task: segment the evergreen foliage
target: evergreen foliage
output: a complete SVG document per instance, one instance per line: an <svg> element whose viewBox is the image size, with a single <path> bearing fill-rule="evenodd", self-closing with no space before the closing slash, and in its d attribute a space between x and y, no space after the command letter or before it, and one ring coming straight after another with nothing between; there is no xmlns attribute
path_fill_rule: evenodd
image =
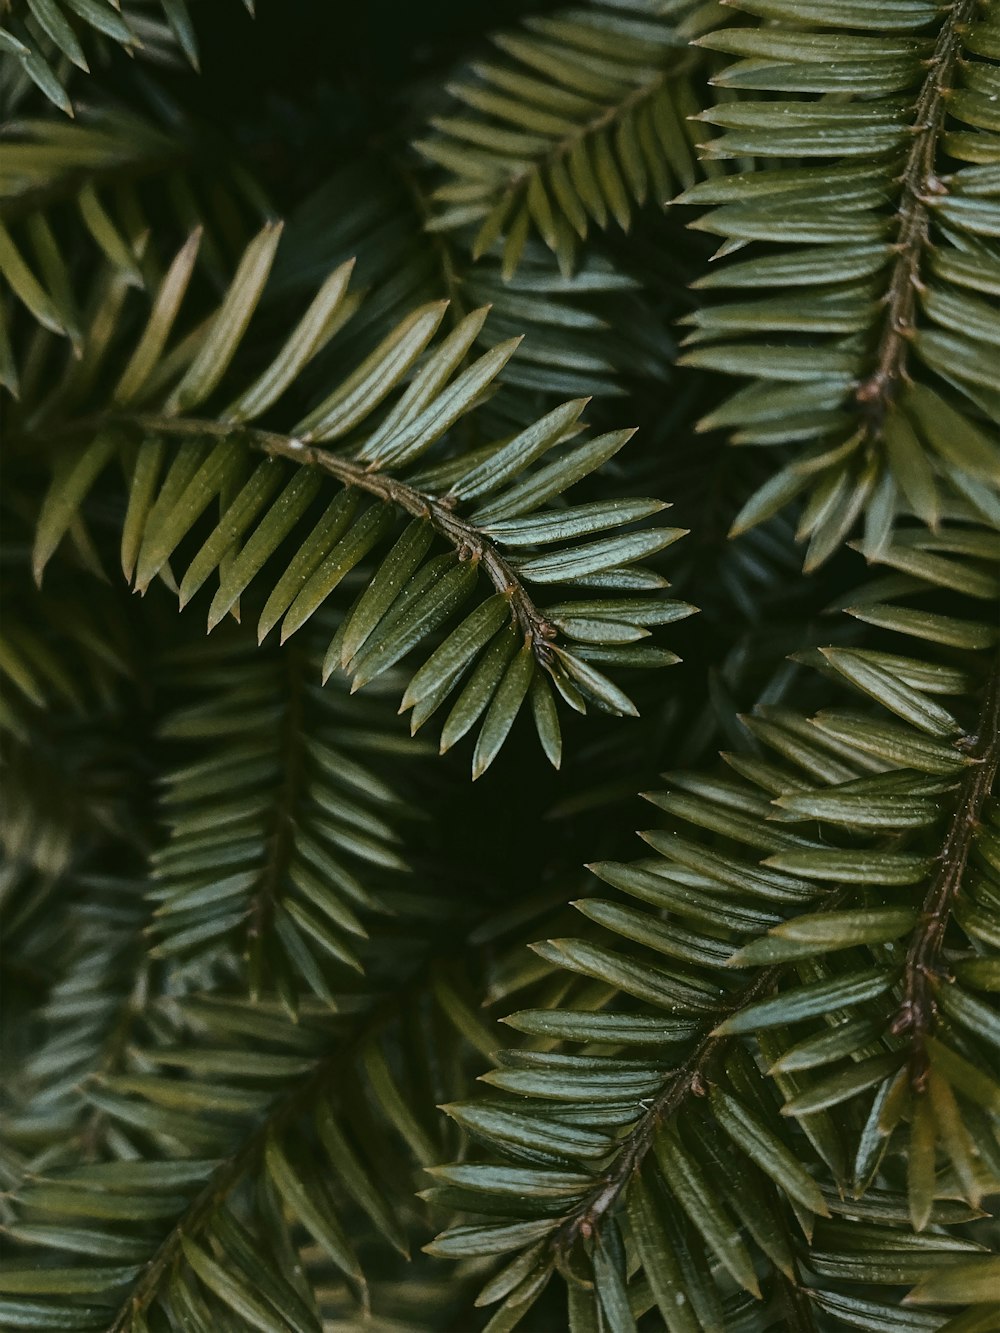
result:
<svg viewBox="0 0 1000 1333"><path fill-rule="evenodd" d="M699 280L702 288L737 288L742 299L697 311L685 362L754 378L752 382L702 424L737 428L741 444L797 443L806 449L752 496L736 521L737 531L802 492L810 493L800 530L809 540L807 567L828 557L866 510L873 517L867 550L872 555L899 513L913 512L934 529L949 501L995 524L998 516L996 422L996 308L986 297L997 295L995 171L1000 142L992 101L996 96L996 42L989 5L904 5L865 17L855 4L804 6L740 0L739 9L772 21L761 27L725 27L699 39L713 49L742 57L713 80L748 96L703 112L700 118L725 131L706 146L712 159L776 159L772 172L729 176L697 185L682 198L689 203L716 205L695 224L725 238L724 254L761 240L795 248L729 264ZM779 112L756 91L784 94ZM820 165L784 166L789 158ZM753 351L731 338L754 339Z"/></svg>
<svg viewBox="0 0 1000 1333"><path fill-rule="evenodd" d="M1000 1078L1000 269L998 191L1000 8L994 0L730 0L514 0L487 15L467 6L216 5L175 0L0 0L0 393L3 397L0 889L5 1080L0 1095L0 1328L117 1333L507 1333L989 1332L999 1326ZM655 808L640 860L628 848L639 793Z"/></svg>

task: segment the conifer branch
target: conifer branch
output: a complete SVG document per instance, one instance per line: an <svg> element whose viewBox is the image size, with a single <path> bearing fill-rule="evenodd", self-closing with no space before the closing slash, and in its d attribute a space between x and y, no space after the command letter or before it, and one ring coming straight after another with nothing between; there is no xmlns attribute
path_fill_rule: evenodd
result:
<svg viewBox="0 0 1000 1333"><path fill-rule="evenodd" d="M345 1038L266 1111L263 1118L219 1165L171 1228L143 1268L104 1333L130 1333L134 1320L148 1311L160 1294L173 1265L183 1259L183 1241L197 1236L250 1173L260 1169L269 1138L281 1139L299 1115L306 1113L336 1086L348 1063L360 1055L394 1019L407 1014L428 989L442 956L440 950L428 957L400 985L398 989L375 1002L355 1033Z"/></svg>
<svg viewBox="0 0 1000 1333"><path fill-rule="evenodd" d="M918 926L908 947L903 976L903 1001L890 1029L894 1035L908 1035L911 1043L910 1078L915 1092L924 1089L929 1069L926 1045L938 1011L934 992L941 976L941 955L951 911L962 886L967 864L978 832L983 808L992 792L1000 765L1000 656L993 664L975 737L969 737L969 753L976 762L965 772L939 857L939 863L923 901Z"/></svg>
<svg viewBox="0 0 1000 1333"><path fill-rule="evenodd" d="M128 1333L135 1319L145 1312L160 1293L161 1286L172 1265L182 1257L182 1240L195 1236L262 1157L269 1134L283 1129L321 1089L347 1056L342 1052L338 1052L325 1061L298 1087L288 1094L232 1155L224 1160L168 1233L146 1265L107 1329L107 1333Z"/></svg>
<svg viewBox="0 0 1000 1333"><path fill-rule="evenodd" d="M635 16L610 15L603 4L526 22L521 32L498 35L499 61L476 63L448 88L459 104L459 115L433 119L434 134L415 142L419 151L448 174L433 196L439 207L431 226L441 231L479 224L470 248L474 259L489 253L502 236L504 274L513 276L532 230L555 253L564 276L573 273L576 242L586 239L592 223L603 229L611 218L627 231L634 207L651 197L665 200L676 183L691 184L695 173L686 119L696 102L689 80L701 57L690 49L690 36L716 20L713 6L683 5L658 14L643 7Z"/></svg>
<svg viewBox="0 0 1000 1333"><path fill-rule="evenodd" d="M512 616L540 663L551 661L550 644L558 632L537 607L520 578L495 541L469 521L454 512L452 498L423 491L387 473L363 465L325 449L279 433L240 427L239 435L255 451L327 472L347 487L353 487L397 507L416 518L427 520L436 532L452 546L461 560L471 561L483 569L496 591L508 599ZM203 419L185 419L143 414L122 419L122 424L132 424L151 433L201 437L232 438L233 426Z"/></svg>
<svg viewBox="0 0 1000 1333"><path fill-rule="evenodd" d="M797 497L807 494L797 536L808 543L804 568L816 568L849 538L867 511L865 550L869 558L909 513L934 529L951 504L996 522L996 483L1000 467L993 408L980 397L996 385L995 203L979 201L981 165L996 160L996 125L989 113L996 15L973 0L913 7L892 16L785 0L733 0L738 9L767 19L757 26L714 29L700 44L740 57L713 81L773 96L712 106L701 118L725 131L705 147L711 160L755 158L772 169L707 180L684 193L681 202L717 206L692 224L741 249L748 243L779 244L781 251L740 259L698 279L704 289L734 288L736 298L696 310L682 363L753 379L701 421L701 429L726 427L740 444L796 444L802 451L756 490L737 515L733 531L743 532Z"/></svg>
<svg viewBox="0 0 1000 1333"><path fill-rule="evenodd" d="M677 77L684 67L684 63L656 72L653 78L628 92L622 99L611 102L563 137L555 141L538 161L529 163L512 177L505 189L502 198L512 201L538 174L547 172L566 159L575 148L625 120ZM692 52L687 51L687 64L690 65ZM680 43L679 50L684 52L684 46Z"/></svg>
<svg viewBox="0 0 1000 1333"><path fill-rule="evenodd" d="M867 419L869 435L877 437L881 432L885 415L906 379L909 343L915 329L917 292L922 288L921 267L930 240L928 196L947 194L947 189L936 173L936 155L965 31L976 10L976 0L955 0L941 29L913 111L913 139L901 179L902 188L897 210L898 223L895 258L885 301L886 308L877 350L875 369L858 385L855 396Z"/></svg>
<svg viewBox="0 0 1000 1333"><path fill-rule="evenodd" d="M706 1093L706 1078L711 1065L730 1038L715 1031L721 1021L765 995L772 987L781 969L773 966L762 971L727 1004L714 1014L710 1026L682 1066L671 1074L642 1116L624 1138L614 1162L599 1179L597 1189L586 1195L561 1224L553 1239L553 1246L569 1249L578 1236L589 1240L599 1227L603 1218L612 1211L631 1177L638 1171L653 1145L659 1127L674 1116L690 1096L704 1097Z"/></svg>

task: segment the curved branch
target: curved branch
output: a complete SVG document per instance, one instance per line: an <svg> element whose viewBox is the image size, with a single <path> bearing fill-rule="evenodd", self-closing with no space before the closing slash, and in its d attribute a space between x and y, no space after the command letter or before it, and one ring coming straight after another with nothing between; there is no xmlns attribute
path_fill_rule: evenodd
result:
<svg viewBox="0 0 1000 1333"><path fill-rule="evenodd" d="M885 416L906 376L909 347L915 329L917 293L922 289L921 269L924 255L930 243L928 198L947 192L935 171L937 147L942 132L955 69L960 57L963 32L974 16L978 0L955 0L942 26L914 108L913 140L901 179L902 190L897 210L898 224L895 259L886 300L886 309L875 359L875 369L856 387L855 398L866 419L869 437L880 435Z"/></svg>
<svg viewBox="0 0 1000 1333"><path fill-rule="evenodd" d="M543 666L551 660L551 642L558 632L538 608L497 543L470 522L455 513L452 498L426 493L384 472L376 471L319 447L280 433L239 427L239 434L256 452L326 471L346 486L357 488L418 518L424 519L454 548L459 558L481 565L496 591L508 599L513 619L532 646L536 658ZM234 427L209 420L176 418L142 414L121 419L122 423L138 426L153 433L223 438L232 437Z"/></svg>
<svg viewBox="0 0 1000 1333"><path fill-rule="evenodd" d="M925 1087L929 1066L925 1043L938 1013L933 988L941 976L941 957L947 926L980 825L982 811L1000 771L1000 655L991 671L975 737L970 738L970 754L977 762L966 771L938 858L939 866L930 883L922 905L918 927L912 937L904 965L903 1000L890 1029L894 1035L908 1035L911 1043L910 1070L911 1085L918 1091Z"/></svg>

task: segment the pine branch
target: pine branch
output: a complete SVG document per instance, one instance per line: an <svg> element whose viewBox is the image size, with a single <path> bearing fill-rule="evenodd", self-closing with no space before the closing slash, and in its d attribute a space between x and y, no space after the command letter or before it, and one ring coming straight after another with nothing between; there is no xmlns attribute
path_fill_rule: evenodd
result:
<svg viewBox="0 0 1000 1333"><path fill-rule="evenodd" d="M719 1022L754 1002L772 989L779 969L771 968L763 971L719 1009L705 1026L704 1033L680 1068L669 1075L662 1088L619 1144L612 1166L600 1178L597 1189L578 1204L561 1224L552 1241L553 1248L569 1249L580 1236L587 1241L597 1233L604 1218L617 1207L621 1195L652 1149L661 1126L676 1117L689 1097L706 1097L713 1063L729 1039L715 1034Z"/></svg>
<svg viewBox="0 0 1000 1333"><path fill-rule="evenodd" d="M370 711L351 707L343 689L309 684L323 652L317 636L286 650L253 647L236 634L184 656L188 698L163 721L162 735L174 743L175 758L165 772L161 817L170 829L169 841L154 854L152 895L159 903L150 933L155 939L154 956L184 965L229 954L246 958L250 996L276 992L293 1016L303 992L334 1005L336 988L350 972L362 973L367 918L386 910L412 866L401 833L411 801L405 760L418 755L377 698ZM388 782L385 770L388 757L400 774Z"/></svg>
<svg viewBox="0 0 1000 1333"><path fill-rule="evenodd" d="M540 664L551 661L550 643L558 632L531 600L530 593L497 542L486 532L454 512L456 500L452 494L437 495L411 485L383 471L376 471L308 443L304 439L246 427L240 433L242 440L255 451L328 473L347 487L360 490L420 520L425 520L452 548L459 558L483 569L495 590L509 601L512 614ZM232 427L206 419L169 417L140 414L133 416L109 417L101 424L131 426L155 436L191 436L202 440L213 437L230 439Z"/></svg>
<svg viewBox="0 0 1000 1333"><path fill-rule="evenodd" d="M129 1081L106 1078L89 1093L122 1128L140 1122L151 1135L175 1134L186 1120L193 1142L210 1149L210 1160L171 1155L142 1144L131 1159L56 1168L49 1162L29 1171L7 1230L14 1241L37 1245L46 1239L55 1265L5 1269L0 1276L0 1292L32 1293L41 1316L76 1309L71 1298L85 1284L90 1301L106 1308L100 1326L118 1333L142 1328L156 1306L176 1317L184 1283L196 1275L206 1317L238 1328L248 1309L267 1310L299 1329L318 1330L328 1272L309 1255L305 1235L321 1247L356 1293L366 1300L366 1282L348 1238L357 1207L391 1245L406 1252L406 1193L397 1163L384 1160L401 1146L410 1160L438 1152L424 1127L425 1116L398 1079L413 1053L412 1041L427 1042L427 1060L445 1059L457 1071L463 1041L489 1042L488 1032L443 973L457 942L419 929L418 956L396 971L385 993L355 996L354 1015L304 1013L301 1025L292 1022L270 1001L249 1012L240 1001L186 996L179 1006L189 1032L164 1033L142 1052L146 1066L176 1067L196 1077L138 1079L127 1101L115 1089L130 1089ZM265 1198L273 1190L299 1228L289 1253L308 1276L308 1285L290 1281L274 1216L247 1203ZM101 1258L105 1266L59 1268L59 1251L79 1249L74 1219L86 1217L90 1205L96 1222L81 1251ZM219 1118L219 1108L255 1086L262 1095L257 1106ZM117 1253L134 1261L126 1276L106 1261ZM39 1213L62 1219L54 1229L32 1226ZM218 1065L212 1085L200 1083L197 1076ZM148 1217L169 1222L151 1231Z"/></svg>
<svg viewBox="0 0 1000 1333"><path fill-rule="evenodd" d="M962 39L978 8L977 0L957 0L947 11L912 114L913 141L906 159L897 206L895 258L891 269L883 319L873 370L854 391L867 421L868 432L877 439L882 437L886 413L909 378L907 371L909 347L916 325L918 291L925 288L921 275L931 241L929 198L948 191L937 175L941 138L944 132L948 99L953 95L957 65L962 55Z"/></svg>
<svg viewBox="0 0 1000 1333"><path fill-rule="evenodd" d="M471 252L478 259L503 239L503 274L509 279L518 267L529 232L535 231L554 253L564 274L573 272L577 242L586 238L593 223L603 229L611 218L627 231L633 207L652 197L665 201L674 182L691 185L695 174L684 120L697 103L691 80L699 59L688 47L689 39L717 21L715 5L692 3L656 15L640 4L635 15L601 4L526 21L526 31L494 37L502 55L499 63L479 63L448 89L463 106L461 114L436 118L431 124L436 133L417 142L420 153L450 174L433 195L439 206L431 225L442 232L477 224Z"/></svg>
<svg viewBox="0 0 1000 1333"><path fill-rule="evenodd" d="M199 61L188 1L0 0L4 164L0 172L0 372L6 403L0 730L6 748L0 898L6 925L0 1293L0 1325L98 1333L312 1333L373 1327L508 1333L516 1327L610 1333L987 1327L998 1273L986 1203L999 1189L1000 660L999 246L1000 10L993 0L732 0L590 0L529 15L471 64L450 40L489 21L449 1L430 26L301 16L343 43L347 80L331 86L275 11L232 78L238 7L202 8L207 80L176 70ZM427 751L383 711L400 693L412 734L439 716L442 752L470 735L473 777L485 773L527 712L552 765L561 763L561 709L647 715L636 727L589 727L570 787L508 746L502 769L461 795L450 764L418 771L419 802L399 760ZM651 635L695 608L666 594L658 557L683 531L659 526L664 465L697 533L679 574L709 613L668 696L624 690L616 674L677 661ZM582 894L568 871L583 820L598 828L590 855L617 855L616 774L631 793L659 753L698 763L720 733L723 762L669 775L639 860L596 860ZM664 231L653 205L678 192L722 249L692 298L677 296L709 253ZM690 415L718 389L715 371L745 382L699 424L752 446L744 465L686 446ZM390 109L432 106L435 66L458 69L412 162ZM633 432L596 427L616 394L644 424L645 452L622 451ZM684 381L668 326L681 306L689 332L683 360L710 373ZM517 997L503 1049L479 1006ZM198 600L213 638L190 643L177 612ZM818 605L851 615L816 649ZM109 572L146 598L119 615ZM429 1236L428 1211L446 1228L405 1273L400 1262ZM283 231L261 188L269 180L290 212ZM853 547L872 568L847 596ZM740 541L721 556L722 527L736 509Z"/></svg>
<svg viewBox="0 0 1000 1333"><path fill-rule="evenodd" d="M278 1101L261 1125L252 1131L238 1148L215 1169L207 1183L194 1197L144 1266L125 1300L112 1317L106 1333L128 1333L161 1295L171 1269L184 1259L184 1239L197 1237L249 1173L259 1170L270 1137L282 1135L306 1108L325 1092L355 1052L348 1048L332 1055L317 1064L315 1071Z"/></svg>
<svg viewBox="0 0 1000 1333"><path fill-rule="evenodd" d="M677 1260L680 1220L708 1247L729 1279L758 1298L764 1259L801 1327L812 1327L811 1302L826 1310L825 1277L876 1285L917 1279L900 1256L911 1241L898 1233L865 1256L840 1222L803 1223L808 1243L788 1241L804 1208L824 1219L846 1188L859 1198L842 1206L866 1218L865 1191L892 1188L900 1175L891 1150L910 1118L905 1195L897 1195L891 1213L934 1248L941 1237L923 1234L931 1220L944 1221L942 1197L958 1179L972 1218L1000 1170L1000 1155L986 1149L980 1176L970 1154L990 1134L980 1116L1000 1110L1000 1092L983 1050L1000 1039L994 1008L955 984L990 985L993 946L978 907L995 891L995 874L973 848L995 822L996 670L982 682L982 652L995 646L997 632L982 621L880 602L888 589L927 596L942 585L993 605L994 534L961 528L889 549L889 562L909 569L906 582L878 581L855 597L852 615L952 650L940 664L862 646L814 653L815 663L897 716L895 720L828 709L809 719L787 708L765 708L746 723L763 752L726 755L742 782L705 774L675 774L671 791L649 798L672 818L669 830L643 833L657 857L630 866L608 861L591 869L642 907L589 897L574 905L627 950L588 939L553 939L535 948L548 962L601 984L584 1005L572 990L552 1008L521 1011L508 1020L515 1029L545 1039L543 1048L505 1052L485 1081L503 1094L499 1100L459 1103L447 1111L502 1161L440 1168L432 1200L476 1217L444 1232L430 1249L443 1257L516 1256L482 1293L482 1302L502 1300L497 1326L532 1304L551 1272L592 1283L602 1311L622 1311L641 1272L669 1329L686 1331L704 1321L705 1281ZM922 1076L906 1091L907 1051L897 1022L917 951L926 967ZM945 689L958 694L967 714L982 690L978 741L931 696ZM945 906L961 899L960 937L945 947ZM961 553L963 563L908 558L928 545ZM923 883L931 912L917 918L910 886ZM738 1175L749 1160L767 1186L763 1194ZM822 1280L814 1295L799 1290L806 1271ZM950 1160L955 1176L938 1175L938 1155ZM572 1054L553 1048L557 1040L583 1046ZM767 1084L786 1099L777 1115ZM731 985L734 970L749 977L738 989Z"/></svg>
<svg viewBox="0 0 1000 1333"><path fill-rule="evenodd" d="M737 517L733 531L741 532L804 495L799 537L809 542L804 564L811 571L838 549L863 519L866 555L879 558L897 525L913 514L934 529L945 515L1000 525L998 403L991 368L997 353L997 204L980 190L983 167L996 155L996 125L985 109L996 79L995 13L968 0L938 10L921 4L899 16L763 0L740 0L738 8L769 20L758 27L725 28L698 39L701 44L742 58L713 80L726 88L767 90L772 98L718 104L700 118L726 131L703 147L709 159L757 159L755 168L698 184L680 202L715 206L692 225L726 238L720 255L763 241L779 248L721 266L695 283L703 289L736 288L737 300L696 310L683 363L748 377L751 381L701 422L701 428L735 428L738 444L795 444L795 456L754 492Z"/></svg>
<svg viewBox="0 0 1000 1333"><path fill-rule="evenodd" d="M324 678L339 665L352 673L355 688L370 682L435 632L473 593L482 571L494 594L449 635L412 679L404 699L416 729L462 684L441 738L446 750L483 717L472 767L477 777L491 764L528 698L545 752L557 767L562 744L551 686L574 708L635 715L634 703L594 665L668 666L676 656L643 643L648 628L691 613L683 603L608 599L607 592L654 592L666 581L635 563L684 535L675 529L629 531L590 542L581 539L635 523L664 508L658 500L604 501L563 510L544 507L611 458L631 436L631 430L575 441L584 399L563 403L515 435L468 452L440 453L437 466L415 468L488 393L521 339L509 339L465 364L488 311L472 311L440 344L430 347L445 310L439 301L412 311L322 402L285 433L253 425L285 393L354 309L346 293L351 264L334 269L272 363L217 416L196 411L224 380L268 277L281 229L268 225L248 248L220 308L165 355L164 348L192 273L198 237L181 250L155 296L146 326L108 406L86 411L83 390L97 369L75 366L21 435L20 448L61 441L35 544L36 578L72 524L96 480L116 458L123 462L130 494L123 532L122 566L141 592L169 570L168 562L217 496L221 513L179 583L182 606L218 571L221 584L209 612L209 629L219 622L308 513L326 475L342 486L273 586L258 623L261 640L280 619L282 641L301 627L369 552L393 534L396 509L414 517L382 559L326 653ZM597 597L538 607L530 584L595 588ZM425 557L434 536L443 538L452 555ZM247 478L242 461L254 451L266 457ZM164 474L165 448L172 436L181 443ZM94 346L97 359L109 355L109 339Z"/></svg>
<svg viewBox="0 0 1000 1333"><path fill-rule="evenodd" d="M894 1035L908 1037L911 1046L910 1077L914 1092L924 1092L931 1066L926 1041L936 1027L939 1009L935 996L936 989L951 978L942 958L945 938L956 895L961 891L977 835L981 829L984 806L993 793L1000 761L1000 657L993 665L986 689L982 711L975 733L968 738L968 754L974 762L961 781L938 859L938 869L930 881L921 909L918 928L910 940L903 971L903 1001L890 1029Z"/></svg>

